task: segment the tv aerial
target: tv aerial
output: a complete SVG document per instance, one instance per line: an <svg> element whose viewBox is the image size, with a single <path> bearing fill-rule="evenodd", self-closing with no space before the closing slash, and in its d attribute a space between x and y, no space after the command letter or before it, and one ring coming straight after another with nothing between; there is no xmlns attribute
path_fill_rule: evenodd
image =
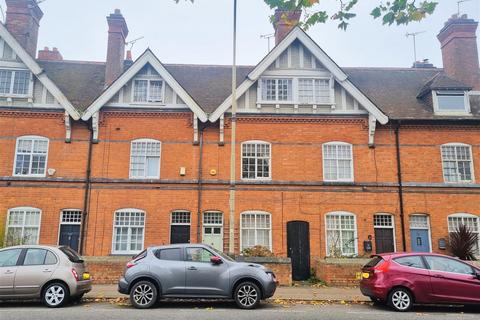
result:
<svg viewBox="0 0 480 320"><path fill-rule="evenodd" d="M274 37L275 35L274 33L270 33L268 34L264 34L260 35L260 38L265 39L267 39L268 45L268 52L270 52L271 47L270 43L270 39Z"/></svg>
<svg viewBox="0 0 480 320"><path fill-rule="evenodd" d="M144 36L140 36L142 37L139 37L125 43L128 46L130 46L129 50L132 50L133 47L136 43L137 42L140 40L144 39Z"/></svg>
<svg viewBox="0 0 480 320"><path fill-rule="evenodd" d="M473 0L458 0L457 3L457 12L458 16L460 16L460 12L461 4L465 2L469 2Z"/></svg>
<svg viewBox="0 0 480 320"><path fill-rule="evenodd" d="M413 39L414 58L414 63L417 62L417 58L416 41L416 37L420 34L427 32L425 31L420 31L416 32L412 32L412 33L407 32L406 35L407 39L408 37L412 37Z"/></svg>

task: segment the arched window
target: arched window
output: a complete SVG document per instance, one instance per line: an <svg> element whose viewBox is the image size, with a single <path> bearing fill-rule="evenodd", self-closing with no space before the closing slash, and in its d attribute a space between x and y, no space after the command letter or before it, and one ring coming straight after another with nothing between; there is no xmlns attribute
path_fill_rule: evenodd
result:
<svg viewBox="0 0 480 320"><path fill-rule="evenodd" d="M242 171L241 175L242 179L267 180L271 179L271 144L267 142L261 141L247 141L242 143Z"/></svg>
<svg viewBox="0 0 480 320"><path fill-rule="evenodd" d="M342 142L331 142L323 144L323 175L324 181L329 181L350 182L354 180L353 169L353 158L352 145L348 143Z"/></svg>
<svg viewBox="0 0 480 320"><path fill-rule="evenodd" d="M112 249L112 253L123 254L132 254L140 252L144 247L145 212L138 209L122 209L116 211L114 215Z"/></svg>
<svg viewBox="0 0 480 320"><path fill-rule="evenodd" d="M326 231L326 250L327 256L352 256L358 254L357 241L357 232L356 217L353 213L345 212L332 212L327 214L325 219Z"/></svg>
<svg viewBox="0 0 480 320"><path fill-rule="evenodd" d="M271 217L270 213L259 211L248 211L241 214L241 232L240 243L241 251L247 248L253 247L258 245L263 246L272 251L271 236Z"/></svg>
<svg viewBox="0 0 480 320"><path fill-rule="evenodd" d="M18 138L16 144L14 171L14 176L22 176L45 177L47 164L48 153L49 139L39 136L24 136Z"/></svg>
<svg viewBox="0 0 480 320"><path fill-rule="evenodd" d="M131 142L130 171L130 179L160 179L160 166L161 146L161 142L153 139L138 139Z"/></svg>
<svg viewBox="0 0 480 320"><path fill-rule="evenodd" d="M16 208L12 208L8 210L6 229L5 238L5 242L7 246L26 244L39 244L39 237L41 218L41 210L36 208L28 207L18 207Z"/></svg>
<svg viewBox="0 0 480 320"><path fill-rule="evenodd" d="M476 250L477 254L480 254L480 218L472 214L464 213L453 214L448 216L448 229L449 233L455 232L460 225L465 225L471 231L477 234L477 241Z"/></svg>
<svg viewBox="0 0 480 320"><path fill-rule="evenodd" d="M471 146L466 144L456 143L449 143L441 146L442 163L444 179L445 182L470 183L474 181L472 155Z"/></svg>

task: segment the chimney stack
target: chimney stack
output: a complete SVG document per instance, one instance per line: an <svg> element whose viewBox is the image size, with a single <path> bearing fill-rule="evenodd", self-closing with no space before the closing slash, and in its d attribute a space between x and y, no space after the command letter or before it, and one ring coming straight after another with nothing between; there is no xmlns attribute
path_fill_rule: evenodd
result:
<svg viewBox="0 0 480 320"><path fill-rule="evenodd" d="M478 22L468 18L467 15L453 15L445 24L437 36L441 44L444 71L447 75L472 87L476 90L480 90L480 74L476 36Z"/></svg>
<svg viewBox="0 0 480 320"><path fill-rule="evenodd" d="M129 31L125 20L119 9L115 9L114 13L110 14L107 18L109 28L108 33L108 44L106 64L105 84L108 86L124 71L125 44Z"/></svg>
<svg viewBox="0 0 480 320"><path fill-rule="evenodd" d="M275 45L278 45L294 27L298 25L301 17L302 11L300 10L288 11L290 10L282 10L279 9L275 10L274 19L273 25L275 30Z"/></svg>
<svg viewBox="0 0 480 320"><path fill-rule="evenodd" d="M39 25L40 20L43 16L43 13L35 0L6 0L7 9L6 14L6 19L5 23L6 27L9 31L32 57L35 58L37 48Z"/></svg>
<svg viewBox="0 0 480 320"><path fill-rule="evenodd" d="M51 51L48 47L46 47L42 50L39 50L38 53L38 60L57 61L62 61L63 59L63 57L59 51L58 48L54 47Z"/></svg>

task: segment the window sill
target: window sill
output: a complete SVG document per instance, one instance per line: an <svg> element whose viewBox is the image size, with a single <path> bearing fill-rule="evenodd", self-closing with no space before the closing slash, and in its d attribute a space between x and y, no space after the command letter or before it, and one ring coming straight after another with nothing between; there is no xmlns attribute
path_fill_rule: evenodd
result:
<svg viewBox="0 0 480 320"><path fill-rule="evenodd" d="M33 100L33 96L32 96L28 94L22 95L24 94L0 94L0 98L17 98L28 99L32 98Z"/></svg>
<svg viewBox="0 0 480 320"><path fill-rule="evenodd" d="M143 180L147 181L156 180L160 180L160 177L158 176L154 177L129 177L129 180L141 181Z"/></svg>
<svg viewBox="0 0 480 320"><path fill-rule="evenodd" d="M164 106L167 105L163 102L151 102L147 101L143 102L134 102L136 101L129 103L132 105L149 105L160 106Z"/></svg>
<svg viewBox="0 0 480 320"><path fill-rule="evenodd" d="M241 178L241 181L248 182L270 182L273 180L270 178Z"/></svg>
<svg viewBox="0 0 480 320"><path fill-rule="evenodd" d="M46 178L46 174L42 175L28 175L16 174L11 175L14 177L29 178Z"/></svg>

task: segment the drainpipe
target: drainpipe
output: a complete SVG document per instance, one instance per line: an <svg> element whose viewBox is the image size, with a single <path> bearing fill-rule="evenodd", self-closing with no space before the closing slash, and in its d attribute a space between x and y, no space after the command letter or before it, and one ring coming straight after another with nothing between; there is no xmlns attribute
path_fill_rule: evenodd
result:
<svg viewBox="0 0 480 320"><path fill-rule="evenodd" d="M401 165L400 143L399 142L400 121L396 122L394 131L395 133L396 157L397 161L397 168L398 190L399 198L400 218L401 222L402 242L402 246L404 253L406 250L406 241L405 226L404 211L403 188Z"/></svg>
<svg viewBox="0 0 480 320"><path fill-rule="evenodd" d="M86 229L87 218L89 206L90 193L91 187L91 165L92 157L93 135L93 130L91 122L88 127L90 133L88 151L87 165L86 170L85 185L85 189L82 214L82 220L80 233L79 250L81 256L84 252L84 248Z"/></svg>
<svg viewBox="0 0 480 320"><path fill-rule="evenodd" d="M201 209L203 182L202 178L203 172L203 132L205 127L202 124L199 130L199 153L198 170L197 203L197 243L201 243L202 239L201 238L201 215L202 207Z"/></svg>

